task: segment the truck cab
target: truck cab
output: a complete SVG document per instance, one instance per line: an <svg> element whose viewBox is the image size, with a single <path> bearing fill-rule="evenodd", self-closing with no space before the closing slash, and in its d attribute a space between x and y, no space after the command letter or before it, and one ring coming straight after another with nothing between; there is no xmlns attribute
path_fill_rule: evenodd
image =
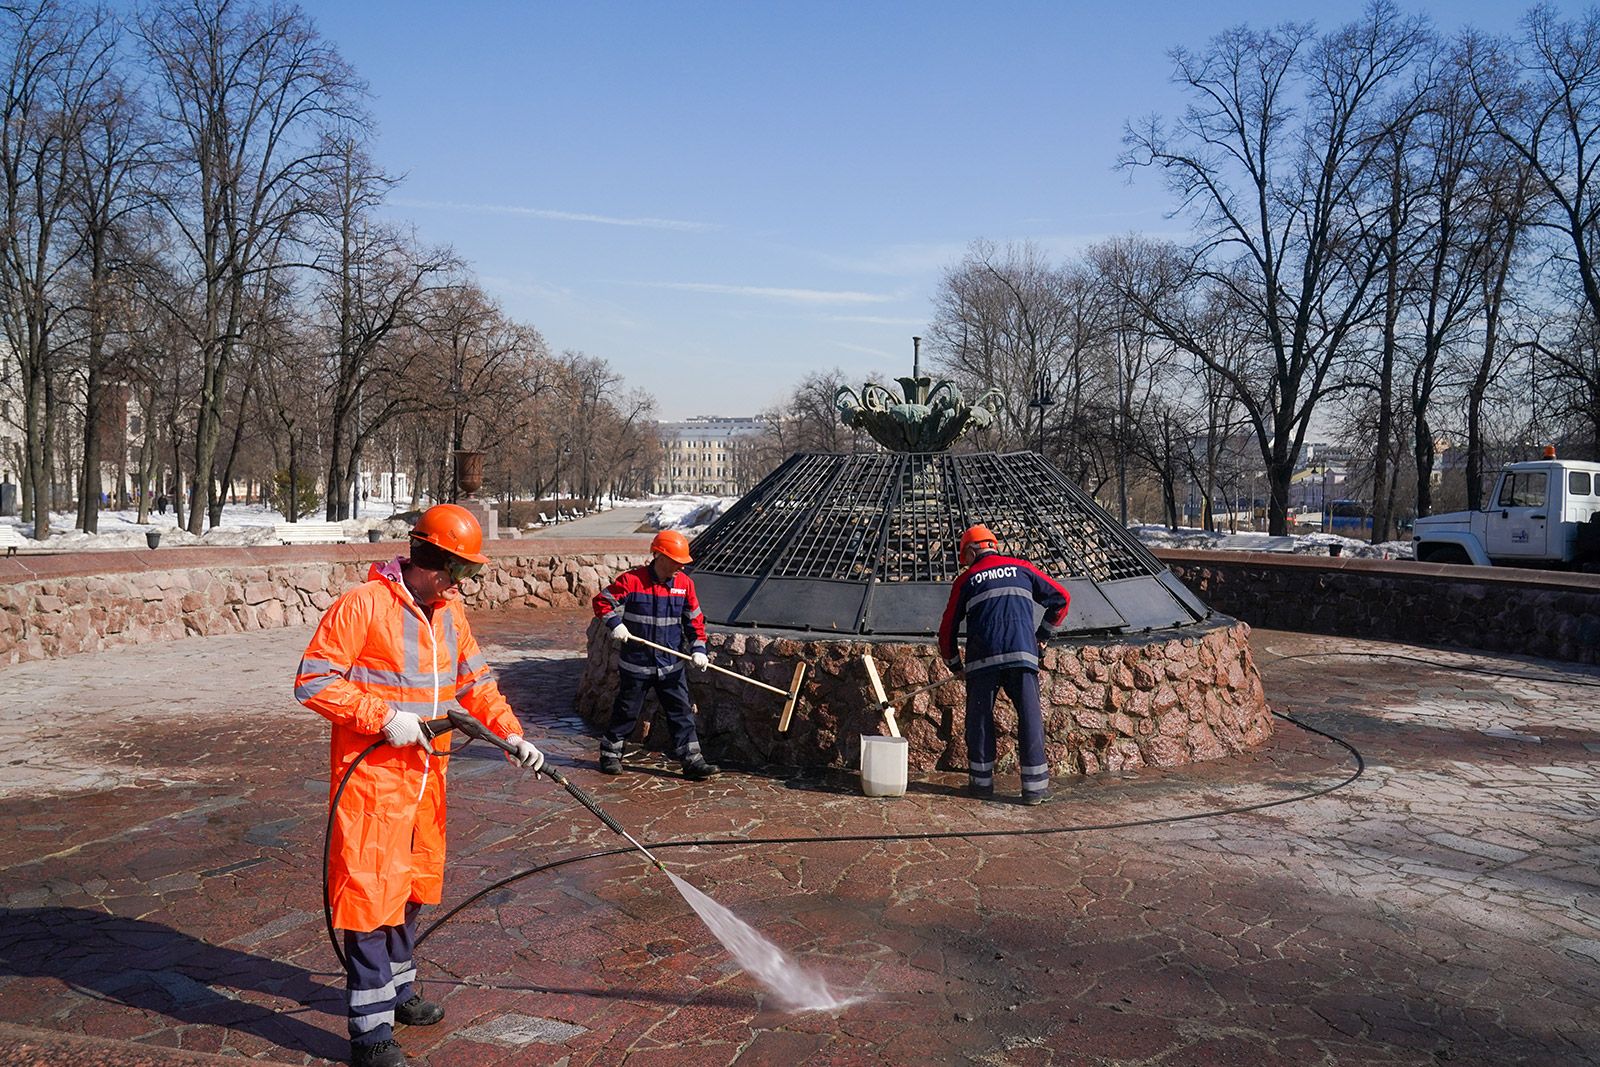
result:
<svg viewBox="0 0 1600 1067"><path fill-rule="evenodd" d="M1546 459L1510 464L1500 475L1482 510L1418 517L1413 532L1416 559L1423 562L1567 568L1577 569L1600 562L1600 463L1556 459L1548 449Z"/></svg>

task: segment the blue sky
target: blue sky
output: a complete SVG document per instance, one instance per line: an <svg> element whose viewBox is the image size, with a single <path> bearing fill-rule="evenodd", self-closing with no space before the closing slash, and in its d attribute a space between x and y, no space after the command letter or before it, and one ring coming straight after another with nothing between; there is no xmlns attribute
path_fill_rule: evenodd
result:
<svg viewBox="0 0 1600 1067"><path fill-rule="evenodd" d="M597 355L658 398L660 417L751 414L782 399L803 374L839 366L855 377L909 373L912 335L924 333L940 275L974 239L1031 240L1060 257L1110 234L1180 232L1160 181L1143 173L1131 184L1113 168L1127 118L1182 110L1183 99L1169 83L1171 46L1199 47L1225 26L1308 18L1328 27L1358 14L1361 2L909 3L474 2L312 0L303 7L370 84L379 128L375 157L404 179L387 210L414 223L423 241L453 245L510 314L539 328L553 349ZM1402 7L1430 14L1441 28L1511 29L1524 6L1466 1Z"/></svg>

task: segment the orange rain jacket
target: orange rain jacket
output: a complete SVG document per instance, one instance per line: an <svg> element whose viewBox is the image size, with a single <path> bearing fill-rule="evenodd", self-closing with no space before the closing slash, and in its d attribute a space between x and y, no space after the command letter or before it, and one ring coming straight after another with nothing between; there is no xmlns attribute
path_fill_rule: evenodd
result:
<svg viewBox="0 0 1600 1067"><path fill-rule="evenodd" d="M352 760L382 735L382 725L392 709L413 712L425 719L444 715L452 698L502 738L523 732L473 637L459 596L453 594L426 619L401 580L400 558L370 569L367 582L339 597L326 611L298 667L295 692L297 699L332 722L330 798ZM443 734L430 742L441 757L431 757L419 746L380 746L356 768L338 807L327 875L335 928L361 932L402 923L407 900L432 904L440 901L445 851L445 774L451 735Z"/></svg>

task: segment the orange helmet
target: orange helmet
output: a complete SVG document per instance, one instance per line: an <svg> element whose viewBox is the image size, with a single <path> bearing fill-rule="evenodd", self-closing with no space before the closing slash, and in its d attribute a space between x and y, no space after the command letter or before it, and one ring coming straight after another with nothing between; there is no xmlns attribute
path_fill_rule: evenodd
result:
<svg viewBox="0 0 1600 1067"><path fill-rule="evenodd" d="M968 565L971 561L971 551L976 547L986 546L993 550L998 550L998 540L988 527L981 524L970 526L962 535L960 540L958 557L963 566Z"/></svg>
<svg viewBox="0 0 1600 1067"><path fill-rule="evenodd" d="M459 505L446 503L433 506L424 512L411 532L410 537L430 543L451 554L475 563L486 564L489 558L481 552L483 536L478 522L471 512Z"/></svg>
<svg viewBox="0 0 1600 1067"><path fill-rule="evenodd" d="M652 552L661 554L678 563L686 565L692 562L688 540L684 534L677 530L667 529L656 534L650 546Z"/></svg>

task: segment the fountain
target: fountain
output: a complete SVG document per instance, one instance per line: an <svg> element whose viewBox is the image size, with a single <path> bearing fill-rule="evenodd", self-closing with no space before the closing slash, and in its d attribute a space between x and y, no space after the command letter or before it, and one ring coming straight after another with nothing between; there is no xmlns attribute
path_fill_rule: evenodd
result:
<svg viewBox="0 0 1600 1067"><path fill-rule="evenodd" d="M865 430L888 451L793 455L694 540L692 572L705 613L714 663L783 688L800 659L811 665L800 709L787 732L778 732L778 704L736 680L690 670L690 686L702 718L701 741L715 758L768 767L857 767L861 733L878 733L880 721L861 656L872 654L891 696L945 676L933 639L955 576L960 531L982 521L999 536L1003 552L1024 557L1065 585L1072 597L1068 617L1045 651L1039 680L1048 759L1055 777L1225 757L1268 739L1273 725L1248 643L1249 626L1210 610L1109 514L1037 453L948 452L961 433L989 423L991 393L968 405L953 384L912 374L898 396L879 384L839 392L842 419ZM899 715L913 770L966 770L963 686L954 683L917 696ZM596 726L607 722L615 689L615 648L595 624L578 697L579 713ZM996 707L1001 773L1014 769L1015 714L1004 699Z"/></svg>

